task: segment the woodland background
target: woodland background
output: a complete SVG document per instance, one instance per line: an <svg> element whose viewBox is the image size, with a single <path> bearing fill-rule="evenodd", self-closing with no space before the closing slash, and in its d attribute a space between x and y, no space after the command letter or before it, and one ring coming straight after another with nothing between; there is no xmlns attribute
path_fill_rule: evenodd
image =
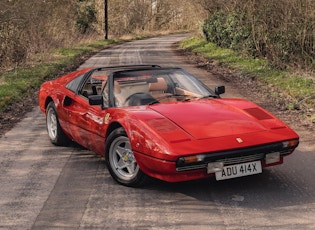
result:
<svg viewBox="0 0 315 230"><path fill-rule="evenodd" d="M292 67L315 71L315 0L309 0L108 0L109 38L114 39L127 35L148 34L159 31L175 32L180 31L196 31L198 35L205 36L207 41L215 43L222 47L233 49L254 57L266 58L277 67L282 69ZM104 0L0 0L0 69L7 69L22 65L33 56L39 53L44 53L55 48L70 47L81 42L104 39Z"/></svg>

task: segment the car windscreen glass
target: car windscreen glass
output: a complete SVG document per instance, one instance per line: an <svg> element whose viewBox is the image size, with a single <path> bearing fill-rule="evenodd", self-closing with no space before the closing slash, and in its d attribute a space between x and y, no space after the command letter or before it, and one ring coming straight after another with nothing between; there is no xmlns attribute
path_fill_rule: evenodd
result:
<svg viewBox="0 0 315 230"><path fill-rule="evenodd" d="M174 84L178 89L184 90L197 95L200 95L200 97L209 96L207 95L212 94L201 82L191 75L186 72L182 71L183 70L180 70L172 72L169 75L169 77Z"/></svg>
<svg viewBox="0 0 315 230"><path fill-rule="evenodd" d="M200 94L201 97L206 96L213 94L207 87L193 76L181 69L159 69L157 70L152 70L130 71L122 72L114 74L114 79L119 82L125 84L129 84L132 82L136 83L137 82L145 82L148 84L157 83L159 79L163 78L166 82L170 92L176 87L183 89L195 94Z"/></svg>
<svg viewBox="0 0 315 230"><path fill-rule="evenodd" d="M114 81L114 94L116 106L120 107L125 106L133 106L160 103L184 101L203 98L212 94L212 92L205 87L201 82L181 69L158 69L152 70L123 71L114 73L113 77Z"/></svg>

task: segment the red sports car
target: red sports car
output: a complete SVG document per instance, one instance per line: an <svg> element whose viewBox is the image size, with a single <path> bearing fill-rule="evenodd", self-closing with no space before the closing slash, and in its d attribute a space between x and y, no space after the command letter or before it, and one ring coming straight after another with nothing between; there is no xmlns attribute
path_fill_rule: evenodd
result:
<svg viewBox="0 0 315 230"><path fill-rule="evenodd" d="M223 99L219 95L225 92L224 86L216 87L214 93L194 77L180 68L165 68L155 65L137 65L135 66L117 66L80 70L42 84L39 94L39 107L45 115L48 133L51 142L56 145L63 145L70 141L74 141L87 148L105 157L109 172L118 183L128 186L140 186L147 178L151 177L170 182L186 181L215 176L217 180L221 180L261 173L263 168L283 163L283 157L291 154L298 145L299 137L293 130L274 116L257 105L242 99Z"/></svg>

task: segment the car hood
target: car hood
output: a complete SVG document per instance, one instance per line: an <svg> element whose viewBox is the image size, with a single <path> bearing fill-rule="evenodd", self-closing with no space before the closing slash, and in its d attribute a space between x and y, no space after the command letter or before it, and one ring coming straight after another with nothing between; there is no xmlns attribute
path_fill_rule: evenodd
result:
<svg viewBox="0 0 315 230"><path fill-rule="evenodd" d="M266 111L254 104L243 100L235 99L211 99L207 100L191 101L182 103L160 104L151 106L151 109L160 114L171 121L195 139L204 139L224 136L245 134L259 132L263 132L272 129L277 129L287 127L281 121Z"/></svg>

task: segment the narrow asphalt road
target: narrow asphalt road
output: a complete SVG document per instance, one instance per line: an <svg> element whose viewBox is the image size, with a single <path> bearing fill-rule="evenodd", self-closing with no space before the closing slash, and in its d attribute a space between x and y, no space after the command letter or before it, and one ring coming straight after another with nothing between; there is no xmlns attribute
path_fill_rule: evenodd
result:
<svg viewBox="0 0 315 230"><path fill-rule="evenodd" d="M105 166L104 159L93 153L78 146L56 147L51 144L46 133L45 120L37 107L36 108L12 129L0 138L0 229L168 229L285 229L315 229L315 143L313 134L294 124L290 124L301 136L301 143L297 151L285 159L285 164L265 170L263 174L219 182L214 179L172 184L154 180L139 189L125 187L114 183ZM184 58L176 55L171 48L174 43L182 39L187 35L172 35L130 42L107 49L90 58L79 68L125 64L145 64L152 63L167 66L179 66L194 74L211 87L222 84L222 82L208 73L184 62ZM245 97L233 85L226 83L228 94L224 96Z"/></svg>

